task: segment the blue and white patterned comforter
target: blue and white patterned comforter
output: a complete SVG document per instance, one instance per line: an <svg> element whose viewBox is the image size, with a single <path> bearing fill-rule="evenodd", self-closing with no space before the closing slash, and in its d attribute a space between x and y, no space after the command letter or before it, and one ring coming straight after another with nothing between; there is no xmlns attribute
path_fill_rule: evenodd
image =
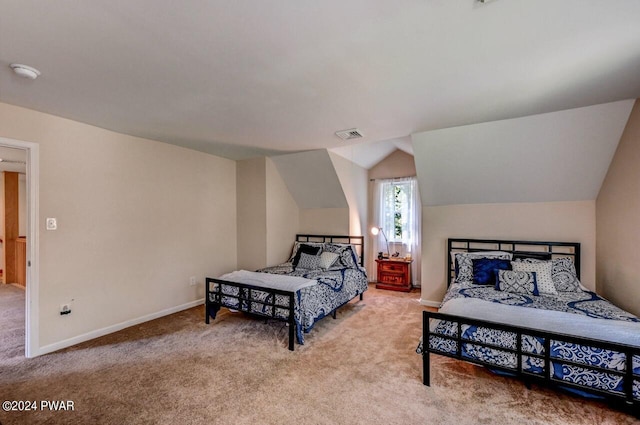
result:
<svg viewBox="0 0 640 425"><path fill-rule="evenodd" d="M640 319L613 305L596 294L588 291L564 292L551 296L532 296L499 291L490 286L475 285L470 282L452 283L438 312L442 313L565 334L620 343L640 347ZM473 341L492 343L499 347L516 349L516 333L474 326L462 325L463 337L471 341L462 344L462 356L516 370L517 361L516 355L505 351L474 345ZM625 353L551 340L550 353L553 359L574 361L579 364L594 365L616 371L624 371L626 367ZM622 380L619 376L552 361L554 379L562 380L616 393L622 393ZM523 351L533 354L544 354L543 338L524 335L522 341ZM430 348L455 354L458 345L455 340L431 336ZM457 324L449 321L433 320L430 326L431 331L457 337ZM544 362L537 357L523 356L523 370L544 375ZM634 375L639 377L633 381L634 397L640 400L640 356L633 356ZM417 351L422 353L422 341Z"/></svg>
<svg viewBox="0 0 640 425"><path fill-rule="evenodd" d="M293 269L292 264L288 262L283 264L258 270L258 272L301 277L316 280L316 284L304 287L295 292L294 318L296 325L296 336L299 343L304 345L304 334L311 331L315 323L336 309L367 290L368 286L368 280L364 268L360 267L354 268L347 268L337 267L326 270L317 270ZM266 304L252 303L251 311L257 313L265 313L270 307ZM275 308L276 317L283 318L288 318L288 310L281 308ZM268 301L270 295L266 292L254 291L252 296ZM232 306L238 299L222 297L225 305ZM233 287L227 287L223 286L223 293L236 294L237 289ZM285 296L276 296L276 302L280 305L286 305Z"/></svg>

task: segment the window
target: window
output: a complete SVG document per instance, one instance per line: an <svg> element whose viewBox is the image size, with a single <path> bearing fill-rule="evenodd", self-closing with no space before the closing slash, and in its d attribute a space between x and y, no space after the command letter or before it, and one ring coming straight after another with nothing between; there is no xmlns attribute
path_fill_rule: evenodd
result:
<svg viewBox="0 0 640 425"><path fill-rule="evenodd" d="M374 180L373 193L373 213L371 227L381 227L389 243L387 244L382 234L372 237L372 255L367 270L375 272L376 268L375 260L378 253L387 253L392 256L396 251L401 258L411 255L412 259L411 271L413 284L419 286L421 275L421 249L420 245L421 235L421 206L416 177L382 180Z"/></svg>
<svg viewBox="0 0 640 425"><path fill-rule="evenodd" d="M415 179L403 179L401 180L390 180L381 182L381 205L380 212L381 226L390 242L411 245L415 238L415 222L416 218L415 211L415 187L416 183Z"/></svg>

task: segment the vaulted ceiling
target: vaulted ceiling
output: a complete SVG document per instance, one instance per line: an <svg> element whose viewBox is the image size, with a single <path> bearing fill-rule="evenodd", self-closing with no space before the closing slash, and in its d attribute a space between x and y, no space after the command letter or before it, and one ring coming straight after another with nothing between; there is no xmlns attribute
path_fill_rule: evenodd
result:
<svg viewBox="0 0 640 425"><path fill-rule="evenodd" d="M316 150L314 151L296 153L271 157L286 184L289 191L295 200L299 208L307 209L320 208L348 208L348 203L334 166L327 150Z"/></svg>
<svg viewBox="0 0 640 425"><path fill-rule="evenodd" d="M425 132L412 135L416 166L422 203L427 206L484 203L545 202L595 200L602 184L634 104L633 99L557 112Z"/></svg>
<svg viewBox="0 0 640 425"><path fill-rule="evenodd" d="M640 2L636 0L601 1L567 0L494 0L483 4L475 0L375 0L335 1L287 0L179 2L164 0L55 1L29 0L0 0L0 101L45 112L125 133L171 143L235 159L270 154L349 146L334 135L334 131L357 127L366 135L357 144L392 141L362 149L352 148L341 155L361 158L375 149L384 152L406 143L406 136L421 132L525 116L640 97ZM18 62L37 67L43 74L33 82L12 74L9 64ZM360 160L369 165L375 158Z"/></svg>

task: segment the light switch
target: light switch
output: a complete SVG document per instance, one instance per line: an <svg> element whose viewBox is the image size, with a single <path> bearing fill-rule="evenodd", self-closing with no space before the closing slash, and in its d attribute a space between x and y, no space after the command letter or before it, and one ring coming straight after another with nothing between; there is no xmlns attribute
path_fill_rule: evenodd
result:
<svg viewBox="0 0 640 425"><path fill-rule="evenodd" d="M56 230L57 228L57 219L55 218L46 218L46 230Z"/></svg>

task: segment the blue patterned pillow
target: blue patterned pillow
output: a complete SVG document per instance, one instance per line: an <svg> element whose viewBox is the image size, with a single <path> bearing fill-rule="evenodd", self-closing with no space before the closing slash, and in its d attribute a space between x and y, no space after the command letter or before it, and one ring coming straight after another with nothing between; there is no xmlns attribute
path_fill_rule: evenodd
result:
<svg viewBox="0 0 640 425"><path fill-rule="evenodd" d="M539 296L536 272L504 270L495 270L496 283L494 288L497 290L522 294Z"/></svg>
<svg viewBox="0 0 640 425"><path fill-rule="evenodd" d="M559 258L553 259L551 273L553 282L558 292L575 292L581 290L581 285L579 280L577 277L576 269L573 261L571 258L563 257Z"/></svg>
<svg viewBox="0 0 640 425"><path fill-rule="evenodd" d="M473 281L473 267L472 260L475 259L485 258L512 259L512 254L507 252L497 251L487 251L483 252L460 252L454 253L456 282L466 282Z"/></svg>
<svg viewBox="0 0 640 425"><path fill-rule="evenodd" d="M331 269L340 268L338 269L349 268L358 268L359 260L353 245L349 244L325 243L322 251L331 252L338 254L338 258L331 267Z"/></svg>
<svg viewBox="0 0 640 425"><path fill-rule="evenodd" d="M472 259L473 271L473 283L480 285L496 285L496 275L494 270L511 270L511 260L490 258Z"/></svg>
<svg viewBox="0 0 640 425"><path fill-rule="evenodd" d="M296 269L305 269L314 270L319 268L320 256L318 255L314 255L303 253L301 253L299 260L296 266Z"/></svg>

